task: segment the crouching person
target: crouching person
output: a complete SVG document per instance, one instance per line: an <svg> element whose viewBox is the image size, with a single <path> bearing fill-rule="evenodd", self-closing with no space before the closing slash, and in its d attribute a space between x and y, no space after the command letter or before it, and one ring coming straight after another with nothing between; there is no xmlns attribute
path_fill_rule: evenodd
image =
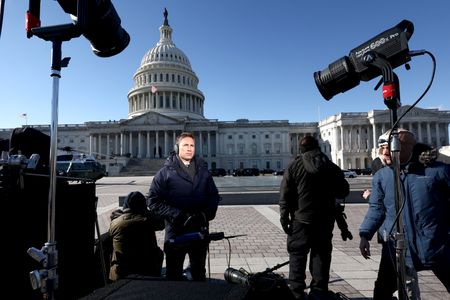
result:
<svg viewBox="0 0 450 300"><path fill-rule="evenodd" d="M157 277L161 276L161 272L163 259L163 251L158 247L155 232L155 230L161 230L159 223L148 211L145 196L139 192L131 192L124 201L123 209L123 213L111 221L109 232L113 242L113 251L111 261L111 265L109 278L113 281L120 279L132 274Z"/></svg>

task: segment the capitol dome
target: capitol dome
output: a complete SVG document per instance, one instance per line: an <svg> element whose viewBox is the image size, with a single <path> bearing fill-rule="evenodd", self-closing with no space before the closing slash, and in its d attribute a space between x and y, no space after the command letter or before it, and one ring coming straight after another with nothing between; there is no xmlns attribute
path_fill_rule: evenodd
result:
<svg viewBox="0 0 450 300"><path fill-rule="evenodd" d="M128 94L129 111L128 116L130 119L148 112L156 112L171 117L183 119L187 118L198 119L204 119L204 95L198 88L198 78L192 68L189 60L182 50L176 47L172 40L172 29L169 24L167 9L164 12L164 22L160 29L160 41L144 55L140 65L133 77L134 85Z"/></svg>

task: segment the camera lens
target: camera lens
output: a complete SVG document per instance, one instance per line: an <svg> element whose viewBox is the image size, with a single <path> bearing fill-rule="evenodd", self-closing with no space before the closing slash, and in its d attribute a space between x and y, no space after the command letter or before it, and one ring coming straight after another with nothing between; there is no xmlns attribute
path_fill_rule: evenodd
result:
<svg viewBox="0 0 450 300"><path fill-rule="evenodd" d="M348 57L345 56L332 63L324 70L315 72L314 75L315 82L321 94L326 100L330 100L336 94L344 92L356 86L361 82L351 63Z"/></svg>

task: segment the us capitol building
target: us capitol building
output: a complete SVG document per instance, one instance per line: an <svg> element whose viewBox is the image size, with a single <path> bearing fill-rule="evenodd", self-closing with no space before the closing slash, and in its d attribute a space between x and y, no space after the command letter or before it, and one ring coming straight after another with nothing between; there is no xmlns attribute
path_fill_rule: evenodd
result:
<svg viewBox="0 0 450 300"><path fill-rule="evenodd" d="M96 155L99 160L106 164L111 176L131 159L142 162L153 162L160 166L172 150L177 135L184 131L189 131L195 133L197 153L207 161L210 168L222 168L230 170L237 168L282 169L299 153L299 142L306 134L319 138L322 149L332 160L342 168L367 168L375 156L378 136L390 128L390 110L374 110L367 112L345 112L331 116L319 122L301 123L291 123L287 120L257 120L239 119L235 121L220 121L216 119L208 119L204 117L205 96L198 88L199 79L192 68L189 59L174 43L172 39L173 30L169 24L166 10L163 25L159 28L160 36L159 42L144 55L140 65L133 76L134 85L128 93L128 118L117 121L89 122L82 124L58 124L58 147L68 147ZM440 148L449 144L449 134L450 112L436 109L424 109L416 107L409 112L400 126L414 132L419 142L423 142ZM30 125L40 131L50 134L50 125ZM0 133L0 138L9 138L12 129L2 129ZM406 106L398 109L398 115L402 114L408 107Z"/></svg>

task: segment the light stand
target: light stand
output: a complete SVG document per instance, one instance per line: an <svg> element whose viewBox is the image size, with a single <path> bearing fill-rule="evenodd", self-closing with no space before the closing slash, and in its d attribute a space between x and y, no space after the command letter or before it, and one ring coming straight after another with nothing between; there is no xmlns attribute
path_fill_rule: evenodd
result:
<svg viewBox="0 0 450 300"><path fill-rule="evenodd" d="M382 71L383 78L375 88L376 90L383 81L383 94L384 102L391 112L391 134L392 138L390 144L390 149L394 174L395 200L396 214L397 218L395 238L396 260L398 295L399 300L408 299L405 290L406 285L405 274L405 241L403 227L403 218L401 208L404 201L401 189L400 176L400 142L398 136L397 125L397 109L401 106L400 97L399 81L397 76L393 71L391 64L386 60L377 55L375 52L368 52L364 57L364 62L378 68Z"/></svg>
<svg viewBox="0 0 450 300"><path fill-rule="evenodd" d="M58 108L59 83L61 68L67 66L70 58L61 59L61 52L62 42L81 35L81 32L75 24L65 24L62 25L34 28L32 33L40 38L52 42L52 54L51 77L53 78L52 105L51 135L49 164L50 168L50 178L48 202L48 225L47 232L48 240L41 250L32 247L28 250L28 254L43 265L43 269L30 272L30 278L33 289L40 289L46 299L54 299L54 292L58 287L58 274L57 270L58 262L58 255L55 238L55 206L56 184L57 175L56 170L57 144Z"/></svg>

